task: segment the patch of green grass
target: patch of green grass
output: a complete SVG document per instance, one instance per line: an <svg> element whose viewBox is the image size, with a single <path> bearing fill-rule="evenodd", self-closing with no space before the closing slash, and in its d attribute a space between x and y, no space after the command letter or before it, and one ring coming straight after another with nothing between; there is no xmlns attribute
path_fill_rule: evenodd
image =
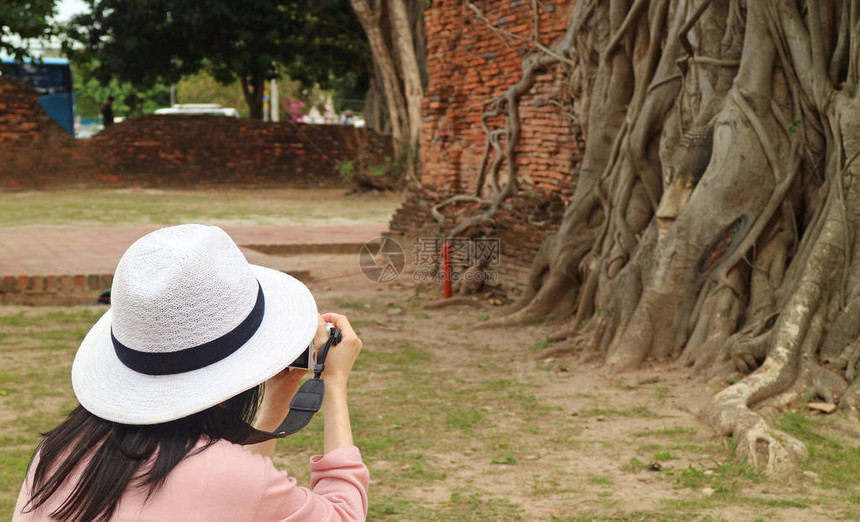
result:
<svg viewBox="0 0 860 522"><path fill-rule="evenodd" d="M650 464L644 462L633 456L623 467L622 465L622 470L629 472L634 472L652 470Z"/></svg>
<svg viewBox="0 0 860 522"><path fill-rule="evenodd" d="M66 189L43 191L4 193L0 213L0 226L52 225L59 223L66 225L101 225L152 224L168 225L191 222L202 222L221 225L238 224L254 224L265 225L311 223L342 223L348 221L387 223L394 211L400 206L402 195L398 193L365 194L353 197L345 196L341 188L311 188L305 189L268 187L256 189L162 190L100 189ZM330 205L320 205L319 201L327 201L337 198L337 212L332 212Z"/></svg>
<svg viewBox="0 0 860 522"><path fill-rule="evenodd" d="M523 520L520 509L508 500L499 498L487 498L481 493L462 493L456 492L451 495L450 500L445 503L440 513L440 520L485 522L502 520L509 521Z"/></svg>
<svg viewBox="0 0 860 522"><path fill-rule="evenodd" d="M731 459L727 462L717 464L708 468L690 465L686 468L674 473L675 483L675 488L682 488L699 489L705 487L712 487L717 494L730 494L750 485L763 482L766 477L762 471L754 468L748 464Z"/></svg>
<svg viewBox="0 0 860 522"><path fill-rule="evenodd" d="M831 433L824 421L808 417L801 413L795 412L788 412L778 420L777 426L787 433L797 438L806 445L809 455L808 459L802 463L803 468L817 473L821 479L821 487L828 488L850 489L860 481L860 448L850 445Z"/></svg>
<svg viewBox="0 0 860 522"><path fill-rule="evenodd" d="M665 386L655 386L653 389L654 395L657 400L662 400L668 395L669 391L669 387Z"/></svg>
<svg viewBox="0 0 860 522"><path fill-rule="evenodd" d="M432 513L415 501L389 496L379 496L374 498L374 502L370 502L368 512L368 520L404 520L427 519L426 515Z"/></svg>
<svg viewBox="0 0 860 522"><path fill-rule="evenodd" d="M517 506L506 499L488 497L478 492L464 493L456 492L451 495L449 500L434 504L424 503L388 495L376 497L369 505L368 520L424 520L466 522L514 521L523 520L521 512Z"/></svg>
<svg viewBox="0 0 860 522"><path fill-rule="evenodd" d="M678 457L674 455L668 450L663 450L655 453L654 456L655 460L660 461L676 460Z"/></svg>
<svg viewBox="0 0 860 522"><path fill-rule="evenodd" d="M635 406L635 407L620 409L612 407L613 408L597 408L583 411L582 415L586 417L607 416L616 416L640 418L653 418L658 416L646 406Z"/></svg>
<svg viewBox="0 0 860 522"><path fill-rule="evenodd" d="M694 435L697 431L695 428L681 427L676 428L666 428L658 430L652 430L638 431L633 433L633 437L668 437L672 438L683 437L690 435Z"/></svg>
<svg viewBox="0 0 860 522"><path fill-rule="evenodd" d="M531 493L539 496L556 495L573 490L571 488L554 478L536 477L532 481Z"/></svg>
<svg viewBox="0 0 860 522"><path fill-rule="evenodd" d="M529 350L533 352L543 350L551 346L553 342L547 339L545 339L535 343L529 347Z"/></svg>
<svg viewBox="0 0 860 522"><path fill-rule="evenodd" d="M593 476L588 480L592 483L600 485L609 486L613 484L614 482L611 477L601 476Z"/></svg>
<svg viewBox="0 0 860 522"><path fill-rule="evenodd" d="M490 461L494 464L515 465L518 463L517 458L511 452L507 452L493 457Z"/></svg>
<svg viewBox="0 0 860 522"><path fill-rule="evenodd" d="M767 498L753 497L749 499L750 503L770 508L807 508L811 506L807 499L801 499L787 498L779 499Z"/></svg>
<svg viewBox="0 0 860 522"><path fill-rule="evenodd" d="M452 411L447 414L446 421L447 424L465 430L473 427L484 419L484 413L478 408L470 408L468 409L461 409Z"/></svg>

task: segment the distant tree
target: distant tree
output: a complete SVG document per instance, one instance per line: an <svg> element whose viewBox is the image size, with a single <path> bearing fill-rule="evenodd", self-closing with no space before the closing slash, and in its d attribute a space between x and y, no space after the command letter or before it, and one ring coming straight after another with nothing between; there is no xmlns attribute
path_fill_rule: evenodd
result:
<svg viewBox="0 0 860 522"><path fill-rule="evenodd" d="M203 71L185 77L176 84L175 98L177 103L216 103L226 107L235 108L242 117L248 117L250 113L244 98L241 86L238 80L225 84L218 82L207 72Z"/></svg>
<svg viewBox="0 0 860 522"><path fill-rule="evenodd" d="M76 113L84 117L97 118L100 114L100 106L109 95L115 97L114 112L117 116L132 116L150 112L160 107L168 106L170 98L170 88L166 85L158 83L148 89L141 90L128 83L121 82L115 78L104 84L98 81L92 74L92 70L97 67L97 63L77 61L73 54L72 63L75 91Z"/></svg>
<svg viewBox="0 0 860 522"><path fill-rule="evenodd" d="M23 41L27 39L36 38L47 36L51 33L50 17L55 14L55 0L5 0L0 3L0 51L20 59L27 54L26 46Z"/></svg>
<svg viewBox="0 0 860 522"><path fill-rule="evenodd" d="M376 102L380 109L377 113L386 113L394 144L394 152L405 164L405 183L410 186L419 186L419 152L421 121L421 102L426 78L422 78L422 69L426 68L426 51L422 24L423 18L424 0L351 0L350 3L362 26L369 42L374 66L372 95L379 91L384 104ZM374 107L367 107L365 112L372 125L376 119L372 113Z"/></svg>
<svg viewBox="0 0 860 522"><path fill-rule="evenodd" d="M327 85L353 72L357 82L366 81L368 68L362 55L361 32L350 29L348 0L289 0L275 3L263 0L246 0L240 3L229 0L87 0L91 12L75 17L67 30L71 38L83 44L85 53L100 61L94 74L103 84L114 78L145 88L160 83L175 83L185 76L204 69L223 85L238 81L252 118L262 119L264 87L266 82L284 72L295 78Z"/></svg>

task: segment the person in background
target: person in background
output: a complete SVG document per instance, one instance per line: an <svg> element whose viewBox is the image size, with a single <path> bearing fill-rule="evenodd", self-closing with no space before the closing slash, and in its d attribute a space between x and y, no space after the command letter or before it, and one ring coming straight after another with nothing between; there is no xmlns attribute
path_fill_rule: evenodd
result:
<svg viewBox="0 0 860 522"><path fill-rule="evenodd" d="M114 99L113 96L108 96L106 100L100 107L102 119L103 126L106 127L113 125L114 121L113 104Z"/></svg>
<svg viewBox="0 0 860 522"><path fill-rule="evenodd" d="M362 344L345 316L332 313L319 315L313 295L301 282L282 272L249 264L231 238L218 226L182 225L156 230L133 243L117 265L111 292L112 306L89 331L77 351L72 368L72 387L80 405L57 427L45 434L32 459L15 508L12 521L107 521L144 520L175 521L363 521L367 516L369 475L358 448L354 446L347 404L347 381ZM314 414L303 407L305 385L325 383L321 402L324 413L323 455L310 458L311 488L298 487L296 480L273 466L275 438L302 428ZM313 372L321 374L322 382L315 378L298 387L307 369L289 366L314 349L318 351ZM292 430L285 429L291 419L301 419Z"/></svg>

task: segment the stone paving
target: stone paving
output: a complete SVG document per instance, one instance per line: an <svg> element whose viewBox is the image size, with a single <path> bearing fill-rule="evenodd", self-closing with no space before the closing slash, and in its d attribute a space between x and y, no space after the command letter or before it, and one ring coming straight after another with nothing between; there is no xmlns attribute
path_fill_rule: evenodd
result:
<svg viewBox="0 0 860 522"><path fill-rule="evenodd" d="M137 239L161 225L136 225L132 226L32 226L0 228L0 301L21 302L23 297L49 294L66 295L92 292L108 287L115 267L123 253ZM266 226L240 225L222 227L240 246L250 262L306 277L310 276L306 268L296 265L296 261L287 256L268 255L262 252L358 253L360 247L365 241L381 236L387 227L379 223L323 225L315 224Z"/></svg>

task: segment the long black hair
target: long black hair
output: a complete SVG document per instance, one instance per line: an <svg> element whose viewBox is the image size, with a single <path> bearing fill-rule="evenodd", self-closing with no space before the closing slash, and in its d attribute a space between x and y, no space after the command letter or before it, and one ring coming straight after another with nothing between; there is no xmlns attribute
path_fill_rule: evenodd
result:
<svg viewBox="0 0 860 522"><path fill-rule="evenodd" d="M111 518L123 494L129 486L148 488L147 500L161 487L171 470L186 457L201 452L221 438L241 445L254 430L250 425L256 413L263 390L263 384L234 396L222 404L178 420L160 424L142 426L121 424L101 419L79 406L70 413L63 423L43 435L43 439L33 456L39 459L33 477L32 492L24 512L36 510L56 494L69 475L84 462L88 461L71 493L50 517L69 522L106 521ZM200 440L205 443L194 450Z"/></svg>

